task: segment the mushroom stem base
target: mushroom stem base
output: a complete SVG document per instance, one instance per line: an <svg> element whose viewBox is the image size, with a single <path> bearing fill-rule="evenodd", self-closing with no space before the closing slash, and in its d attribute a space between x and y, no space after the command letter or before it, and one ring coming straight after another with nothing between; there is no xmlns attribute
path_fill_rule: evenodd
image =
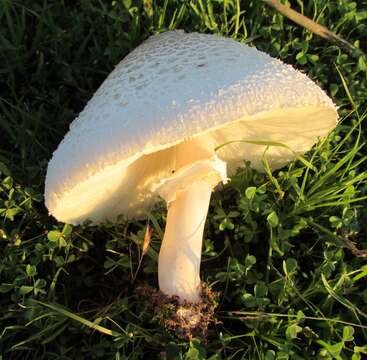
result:
<svg viewBox="0 0 367 360"><path fill-rule="evenodd" d="M213 185L204 180L199 180L194 182L188 186L184 190L177 193L174 200L168 203L168 210L166 227L159 255L158 271L159 285L162 292L170 296L178 296L181 301L187 301L193 303L199 302L201 289L200 278L200 268L203 233Z"/></svg>

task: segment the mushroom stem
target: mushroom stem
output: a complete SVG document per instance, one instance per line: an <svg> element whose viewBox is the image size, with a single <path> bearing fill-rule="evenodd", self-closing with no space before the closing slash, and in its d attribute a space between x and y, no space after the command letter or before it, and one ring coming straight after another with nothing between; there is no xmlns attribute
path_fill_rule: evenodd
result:
<svg viewBox="0 0 367 360"><path fill-rule="evenodd" d="M181 301L185 300L191 302L199 302L201 289L200 282L200 268L202 244L203 233L213 185L204 180L199 180L194 182L178 193L173 201L168 203L168 210L166 227L159 255L158 272L160 290L169 296L178 295Z"/></svg>

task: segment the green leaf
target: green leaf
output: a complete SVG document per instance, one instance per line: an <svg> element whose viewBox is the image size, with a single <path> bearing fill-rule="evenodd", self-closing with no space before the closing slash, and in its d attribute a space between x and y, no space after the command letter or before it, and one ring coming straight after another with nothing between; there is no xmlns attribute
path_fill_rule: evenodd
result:
<svg viewBox="0 0 367 360"><path fill-rule="evenodd" d="M286 280L282 279L279 279L272 282L268 285L269 290L272 295L279 297L284 289L285 288Z"/></svg>
<svg viewBox="0 0 367 360"><path fill-rule="evenodd" d="M344 343L343 342L339 342L334 344L330 344L322 340L317 340L317 344L318 343L324 347L326 351L330 353L329 354L335 357L338 357L343 349L344 345Z"/></svg>
<svg viewBox="0 0 367 360"><path fill-rule="evenodd" d="M52 242L58 242L59 238L63 235L58 231L57 230L53 230L49 232L48 232L47 236L48 240L50 240Z"/></svg>
<svg viewBox="0 0 367 360"><path fill-rule="evenodd" d="M65 236L69 236L72 232L72 226L69 224L65 224L63 228L62 233Z"/></svg>
<svg viewBox="0 0 367 360"><path fill-rule="evenodd" d="M83 325L88 327L103 334L112 336L113 337L118 337L123 335L124 334L109 329L94 323L82 317L67 310L59 305L55 304L48 303L44 303L40 301L34 299L30 299L33 303L41 305L54 311L62 315L78 322Z"/></svg>
<svg viewBox="0 0 367 360"><path fill-rule="evenodd" d="M336 83L331 83L329 87L329 90L332 97L333 97L338 93L339 89L339 85L335 84Z"/></svg>
<svg viewBox="0 0 367 360"><path fill-rule="evenodd" d="M247 187L245 191L245 195L248 200L252 200L254 197L256 193L256 187Z"/></svg>
<svg viewBox="0 0 367 360"><path fill-rule="evenodd" d="M354 335L353 337L354 332L354 328L351 326L345 326L343 329L343 341L347 342L349 341L353 341L354 339Z"/></svg>
<svg viewBox="0 0 367 360"><path fill-rule="evenodd" d="M34 286L35 287L40 289L45 287L47 283L45 279L37 279Z"/></svg>
<svg viewBox="0 0 367 360"><path fill-rule="evenodd" d="M267 350L265 354L265 359L263 360L274 360L276 359L275 355L276 357L275 351L271 350Z"/></svg>
<svg viewBox="0 0 367 360"><path fill-rule="evenodd" d="M308 54L307 57L307 59L311 61L311 62L315 64L316 63L319 61L319 56L316 54Z"/></svg>
<svg viewBox="0 0 367 360"><path fill-rule="evenodd" d="M357 21L361 21L367 19L367 10L361 10L363 11L359 11L355 13L355 16Z"/></svg>
<svg viewBox="0 0 367 360"><path fill-rule="evenodd" d="M21 211L22 211L22 209L18 207L13 207L15 208L6 209L5 213L5 217L11 220L12 221L13 221L15 216Z"/></svg>
<svg viewBox="0 0 367 360"><path fill-rule="evenodd" d="M20 294L24 295L33 291L34 287L32 286L28 286L22 285L24 286L21 286L19 290Z"/></svg>
<svg viewBox="0 0 367 360"><path fill-rule="evenodd" d="M61 247L66 247L67 245L67 243L64 237L62 236L60 236L58 240L58 245L61 249Z"/></svg>
<svg viewBox="0 0 367 360"><path fill-rule="evenodd" d="M186 360L205 360L206 358L206 351L204 347L198 340L195 339L190 342L190 346L189 350L185 353L184 358Z"/></svg>
<svg viewBox="0 0 367 360"><path fill-rule="evenodd" d="M359 274L358 274L352 278L353 282L354 282L367 276L367 265L363 265L359 270Z"/></svg>
<svg viewBox="0 0 367 360"><path fill-rule="evenodd" d="M276 360L289 360L289 354L287 352L279 351L277 354Z"/></svg>
<svg viewBox="0 0 367 360"><path fill-rule="evenodd" d="M295 272L298 266L298 265L297 261L293 258L288 258L284 261L283 262L283 270L285 274L289 277Z"/></svg>
<svg viewBox="0 0 367 360"><path fill-rule="evenodd" d="M297 314L296 315L297 322L298 322L302 321L305 317L305 315L302 310L298 310Z"/></svg>
<svg viewBox="0 0 367 360"><path fill-rule="evenodd" d="M287 338L289 339L293 339L297 338L298 333L299 333L303 330L301 329L303 328L296 324L291 324L293 325L288 326L285 333Z"/></svg>
<svg viewBox="0 0 367 360"><path fill-rule="evenodd" d="M255 297L259 298L262 297L266 296L268 292L268 289L265 283L263 282L258 282L254 287L254 291Z"/></svg>
<svg viewBox="0 0 367 360"><path fill-rule="evenodd" d="M297 62L301 65L305 65L307 63L307 59L306 55L302 52L299 52L296 56L296 58Z"/></svg>
<svg viewBox="0 0 367 360"><path fill-rule="evenodd" d="M358 62L358 66L359 70L366 72L367 70L367 63L365 58L366 57L361 55L359 58Z"/></svg>
<svg viewBox="0 0 367 360"><path fill-rule="evenodd" d="M245 293L243 294L242 295L242 300L245 306L248 307L254 307L257 303L256 297L249 293Z"/></svg>
<svg viewBox="0 0 367 360"><path fill-rule="evenodd" d="M365 354L367 354L367 345L362 345L364 346L354 346L354 352Z"/></svg>
<svg viewBox="0 0 367 360"><path fill-rule="evenodd" d="M28 264L26 266L26 272L29 277L32 277L36 275L37 274L37 270L36 266Z"/></svg>
<svg viewBox="0 0 367 360"><path fill-rule="evenodd" d="M279 220L277 215L275 211L272 211L267 217L267 221L272 228L274 228L278 226L279 224Z"/></svg>
<svg viewBox="0 0 367 360"><path fill-rule="evenodd" d="M246 270L250 270L252 266L256 263L256 257L252 255L247 254L245 260L245 264Z"/></svg>

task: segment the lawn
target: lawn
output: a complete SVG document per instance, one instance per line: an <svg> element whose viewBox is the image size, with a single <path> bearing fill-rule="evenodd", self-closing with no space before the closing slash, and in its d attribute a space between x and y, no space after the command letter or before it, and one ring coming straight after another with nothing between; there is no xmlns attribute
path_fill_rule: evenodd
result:
<svg viewBox="0 0 367 360"><path fill-rule="evenodd" d="M163 1L141 0L0 0L0 359L73 359L265 359L362 359L367 358L367 163L366 131L367 103L367 61L362 51L367 52L367 1L328 0L288 1L293 8L338 34L360 51L348 51L292 22L259 0L169 0ZM119 223L100 226L72 226L59 223L48 214L43 201L44 182L47 164L70 124L117 63L151 34L177 28L200 32L221 34L258 48L306 73L326 91L338 107L340 122L337 128L304 157L277 171L255 172L246 161L230 182L213 195L205 229L201 277L218 294L215 318L206 338L183 339L162 325L158 316L153 318L147 300L135 290L147 285L157 288L157 258L167 214L162 204L149 212L147 221L129 222L122 218ZM148 225L152 232L148 252L141 252Z"/></svg>

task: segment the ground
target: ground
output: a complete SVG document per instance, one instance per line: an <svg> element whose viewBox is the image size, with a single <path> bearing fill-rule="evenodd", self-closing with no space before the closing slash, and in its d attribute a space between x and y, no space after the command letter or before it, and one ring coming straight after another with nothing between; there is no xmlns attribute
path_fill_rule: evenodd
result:
<svg viewBox="0 0 367 360"><path fill-rule="evenodd" d="M367 301L366 224L367 218L366 127L367 61L361 52L348 52L293 23L260 1L212 0L185 1L83 0L78 1L0 0L0 359L267 359L363 359L367 353ZM146 300L135 290L143 285L157 288L157 255L165 222L163 205L150 212L148 221L131 223L123 220L114 225L72 227L57 222L48 215L43 203L43 187L47 162L72 121L107 75L122 58L151 34L174 28L210 33L219 33L258 48L294 66L307 74L328 92L338 107L341 121L336 130L324 141L313 148L305 157L308 162L297 161L272 174L256 172L245 162L231 182L213 196L206 225L202 267L202 278L218 296L213 322L206 336L186 340L176 336L153 317ZM294 0L289 2L293 8L324 25L364 51L367 39L367 1ZM143 254L142 249L148 223L152 231L148 251Z"/></svg>

